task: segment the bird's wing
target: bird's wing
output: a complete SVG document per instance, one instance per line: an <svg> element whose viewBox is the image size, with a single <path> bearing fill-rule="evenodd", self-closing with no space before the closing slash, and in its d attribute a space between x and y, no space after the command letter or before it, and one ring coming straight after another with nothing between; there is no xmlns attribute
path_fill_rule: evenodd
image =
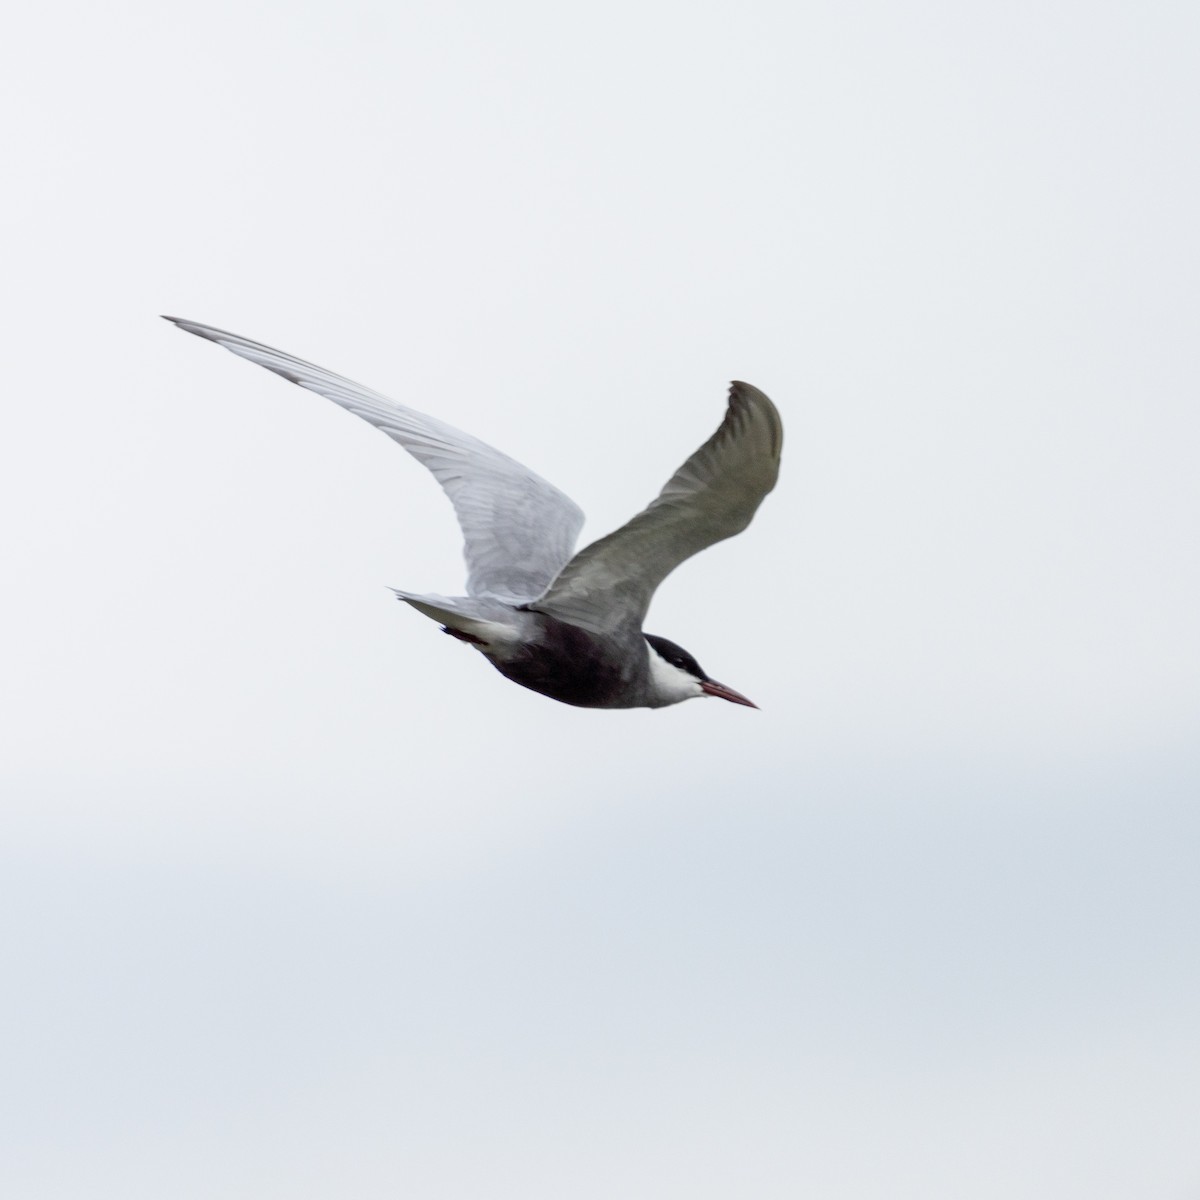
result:
<svg viewBox="0 0 1200 1200"><path fill-rule="evenodd" d="M464 555L468 570L467 593L472 596L490 596L510 602L525 602L541 594L570 559L585 515L572 500L530 470L474 437L321 368L245 338L195 322L166 317L182 329L206 339L332 401L386 433L432 472L453 503L464 537Z"/></svg>
<svg viewBox="0 0 1200 1200"><path fill-rule="evenodd" d="M782 423L776 408L765 394L746 383L734 382L730 389L727 414L715 434L678 469L657 498L624 526L580 551L531 607L602 634L634 627L639 630L655 590L672 570L692 555L745 529L778 476L782 441Z"/></svg>

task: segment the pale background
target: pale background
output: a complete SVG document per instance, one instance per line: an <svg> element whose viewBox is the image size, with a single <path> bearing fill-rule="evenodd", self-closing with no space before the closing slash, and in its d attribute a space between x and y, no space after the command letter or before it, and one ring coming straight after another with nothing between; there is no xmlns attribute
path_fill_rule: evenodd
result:
<svg viewBox="0 0 1200 1200"><path fill-rule="evenodd" d="M0 1192L13 1198L231 1198L1035 1198L1200 1197L1200 341L1200 11L1194 3L293 3L27 5L7 17L0 53L4 165L0 652ZM787 427L782 481L748 532L683 567L662 590L649 623L762 706L761 713L709 701L658 712L575 711L515 688L385 589L456 591L463 579L453 514L429 475L381 436L328 404L157 320L159 311L217 324L348 374L488 439L567 489L589 514L588 541L635 513L720 420L727 380L745 377L774 396Z"/></svg>

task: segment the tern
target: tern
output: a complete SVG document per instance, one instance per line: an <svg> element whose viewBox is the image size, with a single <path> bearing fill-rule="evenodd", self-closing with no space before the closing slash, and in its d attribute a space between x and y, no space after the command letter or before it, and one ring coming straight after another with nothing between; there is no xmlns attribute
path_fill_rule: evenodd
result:
<svg viewBox="0 0 1200 1200"><path fill-rule="evenodd" d="M746 696L708 676L690 653L668 639L643 632L642 625L654 593L669 573L697 552L743 531L778 478L783 426L773 402L746 382L731 383L725 417L713 436L683 463L650 505L618 530L575 552L585 514L570 498L527 468L474 437L324 369L235 334L184 319L163 318L328 399L385 433L431 471L452 502L462 531L467 572L466 595L451 597L394 590L396 597L440 624L445 632L476 648L506 679L571 706L602 708L662 707L705 695L757 708Z"/></svg>

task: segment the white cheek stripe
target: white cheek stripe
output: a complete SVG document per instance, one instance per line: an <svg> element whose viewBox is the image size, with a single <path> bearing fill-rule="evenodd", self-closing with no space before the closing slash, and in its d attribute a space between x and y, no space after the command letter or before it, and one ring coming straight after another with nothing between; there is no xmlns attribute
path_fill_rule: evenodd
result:
<svg viewBox="0 0 1200 1200"><path fill-rule="evenodd" d="M659 705L670 704L703 695L700 681L687 672L663 659L652 646L647 643L650 667L650 681L655 699Z"/></svg>

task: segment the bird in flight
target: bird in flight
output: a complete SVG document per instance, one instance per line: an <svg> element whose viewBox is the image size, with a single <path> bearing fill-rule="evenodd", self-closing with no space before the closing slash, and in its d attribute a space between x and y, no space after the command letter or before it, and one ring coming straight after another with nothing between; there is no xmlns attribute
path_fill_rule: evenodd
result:
<svg viewBox="0 0 1200 1200"><path fill-rule="evenodd" d="M430 470L451 500L462 530L468 575L465 596L449 597L395 590L396 597L442 625L444 631L478 649L506 679L570 705L601 708L661 707L706 695L757 708L741 693L709 677L690 653L667 639L641 630L653 594L669 573L695 553L743 531L778 478L783 428L775 405L763 392L741 381L731 384L727 411L719 428L674 474L654 501L626 524L576 553L575 546L585 515L570 498L530 470L476 438L326 370L240 336L188 320L165 317L180 328L212 342L330 400L384 432Z"/></svg>

